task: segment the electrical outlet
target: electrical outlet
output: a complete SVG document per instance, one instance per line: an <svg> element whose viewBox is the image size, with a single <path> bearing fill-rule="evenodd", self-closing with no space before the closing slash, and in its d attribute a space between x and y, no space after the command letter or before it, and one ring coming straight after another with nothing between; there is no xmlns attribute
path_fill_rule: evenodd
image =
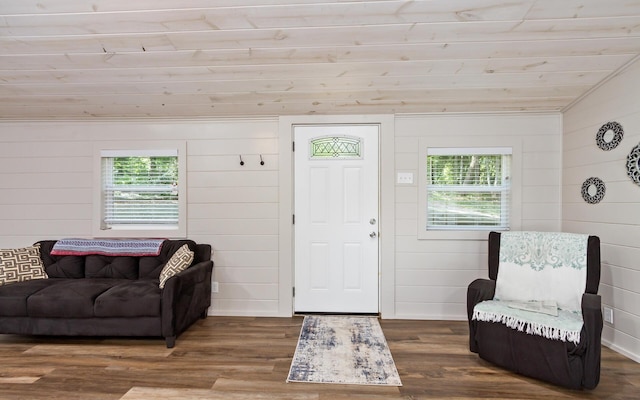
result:
<svg viewBox="0 0 640 400"><path fill-rule="evenodd" d="M218 293L219 291L219 283L217 282L212 282L212 293Z"/></svg>
<svg viewBox="0 0 640 400"><path fill-rule="evenodd" d="M604 322L606 322L612 324L614 323L613 310L612 308L605 306L603 308L603 316Z"/></svg>

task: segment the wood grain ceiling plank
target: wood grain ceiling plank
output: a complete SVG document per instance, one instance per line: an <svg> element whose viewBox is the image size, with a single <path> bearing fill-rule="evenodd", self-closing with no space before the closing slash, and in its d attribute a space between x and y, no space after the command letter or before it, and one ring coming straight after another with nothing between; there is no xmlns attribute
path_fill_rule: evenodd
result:
<svg viewBox="0 0 640 400"><path fill-rule="evenodd" d="M44 14L67 13L114 12L134 11L145 10L149 11L160 10L191 9L208 9L213 7L211 0L164 0L138 0L134 2L127 0L96 0L89 2L81 2L74 0L41 0L36 3L26 2L17 2L13 0L0 0L0 9L6 10L7 14ZM352 3L361 3L368 2L372 0L215 0L215 8L244 7L263 7L302 4ZM395 3L399 0L373 0L377 2L388 2Z"/></svg>
<svg viewBox="0 0 640 400"><path fill-rule="evenodd" d="M462 99L452 99L448 101L428 99L418 102L409 103L401 101L368 103L355 101L334 103L328 102L314 104L306 103L274 103L252 104L251 111L254 116L299 115L318 114L360 114L465 112L540 111L560 111L572 98L514 98L507 102L502 99L494 100L487 97L481 101L466 101ZM247 103L225 103L212 105L193 104L140 106L120 105L87 105L83 106L63 104L34 106L20 105L3 106L1 114L4 119L48 119L139 118L191 118L247 116Z"/></svg>
<svg viewBox="0 0 640 400"><path fill-rule="evenodd" d="M626 17L590 19L573 19L560 22L553 20L536 21L478 22L423 24L373 25L368 26L256 29L231 31L227 30L207 30L203 31L132 34L88 34L68 36L62 35L30 36L0 36L0 50L3 54L58 53L70 54L92 52L118 53L124 51L138 51L228 49L289 48L294 49L307 47L328 46L377 45L432 43L448 44L462 42L482 43L496 41L521 41L633 37L640 41L640 15Z"/></svg>
<svg viewBox="0 0 640 400"><path fill-rule="evenodd" d="M246 65L213 63L207 60L191 62L186 54L168 53L165 61L162 57L153 57L153 61L142 55L118 55L116 63L100 64L101 55L87 55L70 57L60 56L48 57L48 61L45 65L37 56L0 57L0 77L6 82L20 84L19 78L13 73L31 74L35 72L58 71L73 74L77 71L84 73L91 71L101 75L113 74L109 70L129 69L144 72L149 68L186 73L189 71L196 72L204 68L209 72L206 80L251 80L257 78L263 80L280 79L284 77L326 79L342 77L394 77L452 75L463 75L517 73L528 74L532 73L595 72L610 72L634 58L631 54L546 57L499 58L454 60L423 60L389 61L362 60L320 64L311 62L291 64L268 64ZM31 85L31 81L25 80L24 84Z"/></svg>
<svg viewBox="0 0 640 400"><path fill-rule="evenodd" d="M82 106L91 105L145 106L188 105L244 104L262 106L268 104L313 104L344 102L383 104L397 104L421 102L425 99L444 101L463 99L468 102L481 101L488 99L508 101L523 98L539 98L543 99L554 98L570 98L579 94L590 86L557 86L553 88L469 88L447 89L385 90L356 91L342 90L334 90L322 92L317 91L288 93L284 97L282 92L241 92L206 94L183 94L150 96L145 94L133 94L125 96L107 94L64 96L29 96L22 99L22 105L37 105L62 104ZM0 99L0 105L8 107L15 103L9 99Z"/></svg>
<svg viewBox="0 0 640 400"><path fill-rule="evenodd" d="M143 80L136 71L105 71L101 74L90 71L76 71L72 74L66 75L61 72L48 72L16 71L5 76L5 83L0 92L45 95L49 94L96 93L130 94L137 93L157 94L250 92L257 91L286 94L304 91L313 91L320 92L335 88L358 90L362 88L393 89L409 87L413 89L436 89L522 87L552 87L569 84L594 85L606 77L611 71L540 72L510 73L446 74L431 74L427 72L402 76L367 76L311 77L285 76L241 79L233 76L217 76L206 70L198 72L188 69L182 73L159 69L146 73Z"/></svg>
<svg viewBox="0 0 640 400"><path fill-rule="evenodd" d="M292 49L267 48L263 49L227 49L168 51L164 50L144 51L140 48L123 52L107 52L101 45L93 43L91 46L99 45L98 50L73 53L64 53L51 48L39 55L40 49L32 48L26 44L21 46L24 51L12 54L19 57L31 58L30 64L50 69L57 68L56 61L62 57L67 59L66 64L75 64L76 57L85 62L89 56L89 64L78 63L79 68L93 67L97 68L122 67L135 67L171 65L208 65L214 67L253 65L288 64L321 63L388 61L451 60L511 58L613 55L637 55L640 48L639 38L608 38L606 39L590 39L516 42L498 41L483 43L457 43L445 44L439 43L382 45L375 46L315 47ZM12 53L2 52L3 42L0 38L0 69L11 68ZM166 41L158 44L168 48L173 46ZM136 61L142 62L136 65Z"/></svg>
<svg viewBox="0 0 640 400"><path fill-rule="evenodd" d="M110 12L91 12L50 14L6 15L0 29L0 34L11 36L31 36L142 33L161 33L218 30L301 28L401 24L459 22L467 20L486 21L520 21L531 7L528 1L498 4L490 6L476 2L462 2L388 1L386 2L317 3L301 4L279 4L274 6L249 7L245 6L229 7L187 8L158 10Z"/></svg>
<svg viewBox="0 0 640 400"><path fill-rule="evenodd" d="M491 49L483 48L475 44L454 44L444 49L438 45L357 46L338 49L306 48L293 51L285 49L233 50L138 52L111 54L100 53L88 54L50 54L41 56L33 54L9 55L0 55L0 70L67 70L133 68L137 69L171 67L177 68L202 66L222 71L226 69L243 70L252 70L252 66L258 67L267 74L287 68L309 69L324 65L317 73L328 72L332 74L341 73L343 69L360 69L367 70L369 65L379 65L394 69L405 65L436 72L440 71L473 72L476 65L483 65L479 71L492 70L497 72L526 70L555 71L594 69L599 70L611 70L627 62L636 54L638 44L634 38L553 42L553 46L542 42L524 43L527 51L524 55L521 47L511 47L510 52L505 44L499 42L491 44Z"/></svg>
<svg viewBox="0 0 640 400"><path fill-rule="evenodd" d="M606 2L599 0L515 0L508 2L489 2L485 0L431 1L407 1L403 0L371 1L261 1L257 0L241 1L181 1L177 3L171 0L159 1L94 1L90 3L67 1L41 1L35 4L1 0L0 8L7 17L6 25L18 30L22 28L40 29L48 34L63 34L59 31L51 33L49 26L69 27L90 24L93 33L118 33L124 28L138 30L154 28L158 31L183 30L193 30L197 27L229 29L372 24L428 22L481 21L503 21L545 19L562 19L615 17L640 14L640 4L633 0L610 0Z"/></svg>

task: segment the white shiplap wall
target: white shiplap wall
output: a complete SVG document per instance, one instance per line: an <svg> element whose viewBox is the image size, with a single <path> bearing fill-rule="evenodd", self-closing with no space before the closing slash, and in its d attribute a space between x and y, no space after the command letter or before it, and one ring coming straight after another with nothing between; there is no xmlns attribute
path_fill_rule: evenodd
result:
<svg viewBox="0 0 640 400"><path fill-rule="evenodd" d="M562 226L564 230L598 235L601 240L602 269L599 291L604 305L614 309L614 324L605 323L602 342L640 362L640 187L627 177L626 168L627 156L633 147L640 143L640 105L638 98L640 91L640 62L636 62L618 76L613 78L576 104L564 113L563 165L563 203ZM618 121L624 127L624 136L620 146L610 151L600 150L596 144L596 134L602 125L610 121ZM582 182L592 176L601 178L606 186L605 196L600 203L592 205L583 201L580 193Z"/></svg>
<svg viewBox="0 0 640 400"><path fill-rule="evenodd" d="M212 315L283 315L287 312L283 275L279 242L283 236L279 207L280 171L286 145L280 144L278 119L264 118L199 121L172 121L168 120L80 122L8 122L0 124L0 247L22 246L44 238L87 237L91 236L92 160L94 143L101 141L183 140L187 142L188 163L188 237L200 242L212 244L215 252L214 280L220 282L220 292L213 295ZM387 316L396 318L465 319L465 288L474 278L486 276L486 240L417 240L419 142L448 134L452 138L493 136L518 139L522 150L522 177L521 214L523 229L560 230L561 115L553 114L466 114L395 116L395 129L382 132L393 136L395 171L413 171L414 185L393 184L393 179L383 180L382 193L395 192L395 255L382 266L395 271L393 290L382 293ZM239 165L239 155L243 156L244 166ZM261 153L265 166L259 164Z"/></svg>
<svg viewBox="0 0 640 400"><path fill-rule="evenodd" d="M178 140L187 142L188 218L187 237L199 242L212 244L214 251L214 279L220 283L220 292L214 296L211 314L257 315L276 315L278 307L278 121L274 118L203 121L64 122L15 122L0 124L0 244L0 248L25 246L41 239L71 237L91 237L94 144L103 141L119 141ZM240 154L246 163L240 167ZM266 165L260 165L260 154Z"/></svg>
<svg viewBox="0 0 640 400"><path fill-rule="evenodd" d="M518 141L521 145L521 183L513 181L513 185L521 184L521 202L515 206L520 207L521 229L558 231L560 226L561 115L557 113L547 114L476 114L405 116L396 116L396 158L395 163L397 172L414 172L414 185L396 184L396 318L457 319L466 319L466 290L469 283L477 277L487 277L487 261L486 240L418 239L418 209L419 187L417 183L418 171L423 167L419 159L419 143L429 143L429 139L440 142L443 135L451 138L452 146L468 146L464 138L471 137L503 137L507 141Z"/></svg>

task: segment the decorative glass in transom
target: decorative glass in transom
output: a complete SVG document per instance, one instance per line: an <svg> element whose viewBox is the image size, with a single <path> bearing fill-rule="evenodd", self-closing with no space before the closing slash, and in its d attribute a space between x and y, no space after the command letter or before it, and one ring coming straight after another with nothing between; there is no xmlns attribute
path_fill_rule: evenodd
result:
<svg viewBox="0 0 640 400"><path fill-rule="evenodd" d="M325 137L315 139L310 142L311 146L310 152L311 158L361 158L361 139L353 137Z"/></svg>

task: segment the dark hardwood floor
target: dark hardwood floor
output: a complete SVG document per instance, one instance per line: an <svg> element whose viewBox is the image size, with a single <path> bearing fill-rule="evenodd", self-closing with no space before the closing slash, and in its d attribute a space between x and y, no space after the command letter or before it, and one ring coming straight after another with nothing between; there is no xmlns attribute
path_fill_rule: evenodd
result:
<svg viewBox="0 0 640 400"><path fill-rule="evenodd" d="M293 399L308 400L371 399L566 399L640 399L640 364L603 347L601 384L593 391L571 391L513 374L489 364L467 350L467 322L447 321L380 320L403 383L403 387L382 387L289 383L285 382L298 337L303 317L274 318L209 317L200 321L181 336L173 349L167 349L162 339L28 337L12 335L0 335L0 399L100 399L121 400L160 399Z"/></svg>

